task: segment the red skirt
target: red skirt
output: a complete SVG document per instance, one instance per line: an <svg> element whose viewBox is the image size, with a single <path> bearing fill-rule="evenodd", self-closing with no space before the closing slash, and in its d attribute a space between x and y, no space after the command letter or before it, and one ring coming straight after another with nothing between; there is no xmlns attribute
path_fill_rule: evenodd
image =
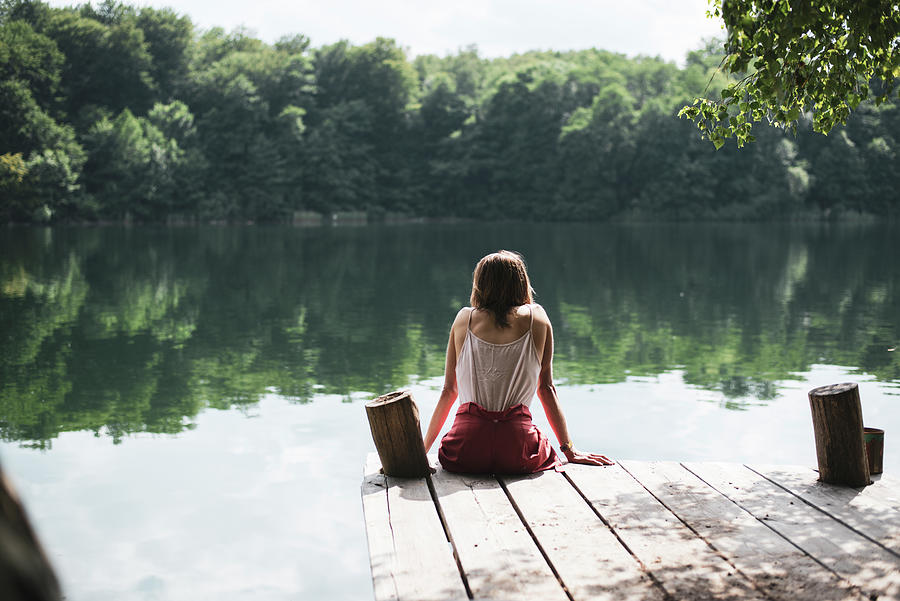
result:
<svg viewBox="0 0 900 601"><path fill-rule="evenodd" d="M488 411L470 401L461 405L457 411L453 425L441 441L438 454L439 460L444 469L454 472L486 474L526 474L554 468L562 464L546 437L533 425L530 411L525 405L519 404L504 411Z"/></svg>

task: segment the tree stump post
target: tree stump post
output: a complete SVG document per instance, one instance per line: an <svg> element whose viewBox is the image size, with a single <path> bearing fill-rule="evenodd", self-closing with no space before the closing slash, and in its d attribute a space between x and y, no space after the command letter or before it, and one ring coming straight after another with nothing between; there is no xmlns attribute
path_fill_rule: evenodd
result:
<svg viewBox="0 0 900 601"><path fill-rule="evenodd" d="M395 391L379 397L365 404L371 431L384 473L389 476L408 478L420 478L429 474L429 465L425 452L417 406L411 394L407 391Z"/></svg>
<svg viewBox="0 0 900 601"><path fill-rule="evenodd" d="M62 597L59 584L47 557L38 540L14 488L0 468L0 595L4 601L60 601Z"/></svg>
<svg viewBox="0 0 900 601"><path fill-rule="evenodd" d="M864 442L862 412L857 383L842 383L814 388L808 394L812 415L819 472L819 480L828 483L853 487L860 487L870 484L869 471Z"/></svg>

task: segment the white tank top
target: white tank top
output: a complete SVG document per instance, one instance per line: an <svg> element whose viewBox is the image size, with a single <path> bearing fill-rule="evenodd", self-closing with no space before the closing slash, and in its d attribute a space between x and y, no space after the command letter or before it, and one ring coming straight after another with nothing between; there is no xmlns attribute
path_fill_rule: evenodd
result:
<svg viewBox="0 0 900 601"><path fill-rule="evenodd" d="M471 315L474 310L470 311L466 334L457 363L457 381L460 403L473 402L488 411L502 411L519 404L529 406L536 392L541 368L541 363L534 346L532 335L533 317L533 308L528 304L531 318L529 329L518 340L503 344L490 343L475 336L470 329Z"/></svg>

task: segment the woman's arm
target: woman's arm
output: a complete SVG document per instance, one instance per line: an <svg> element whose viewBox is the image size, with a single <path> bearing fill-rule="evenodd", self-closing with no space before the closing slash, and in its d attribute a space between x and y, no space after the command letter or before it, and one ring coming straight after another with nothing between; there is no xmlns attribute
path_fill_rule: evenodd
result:
<svg viewBox="0 0 900 601"><path fill-rule="evenodd" d="M552 374L552 361L554 348L552 327L546 313L541 309L537 315L536 322L542 326L543 344L543 351L541 357L541 369L537 393L543 407L549 423L561 446L568 445L567 450L563 451L569 462L593 465L611 465L615 463L603 455L579 452L572 445L565 418L560 405Z"/></svg>
<svg viewBox="0 0 900 601"><path fill-rule="evenodd" d="M467 320L468 314L465 309L459 312L451 328L446 355L444 384L437 404L430 420L424 440L426 454L430 450L446 420L449 412L458 396L456 375L457 349L456 333L464 316Z"/></svg>

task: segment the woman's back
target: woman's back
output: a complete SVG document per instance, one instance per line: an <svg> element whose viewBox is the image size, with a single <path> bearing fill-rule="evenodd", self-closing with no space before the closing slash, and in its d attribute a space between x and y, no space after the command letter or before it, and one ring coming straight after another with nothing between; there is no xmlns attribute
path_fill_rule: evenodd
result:
<svg viewBox="0 0 900 601"><path fill-rule="evenodd" d="M490 312L482 310L475 310L470 312L469 327L473 334L484 340L493 344L504 344L515 341L522 337L525 333L529 331L533 323L533 305L522 305L517 307L513 307L508 314L509 326L504 328L498 326L494 317Z"/></svg>
<svg viewBox="0 0 900 601"><path fill-rule="evenodd" d="M529 406L537 388L541 370L541 360L536 350L533 336L535 308L530 304L512 309L509 317L510 325L504 328L499 327L491 314L483 311L469 310L463 340L458 354L457 379L461 404L472 402L489 411L504 411L519 404Z"/></svg>

